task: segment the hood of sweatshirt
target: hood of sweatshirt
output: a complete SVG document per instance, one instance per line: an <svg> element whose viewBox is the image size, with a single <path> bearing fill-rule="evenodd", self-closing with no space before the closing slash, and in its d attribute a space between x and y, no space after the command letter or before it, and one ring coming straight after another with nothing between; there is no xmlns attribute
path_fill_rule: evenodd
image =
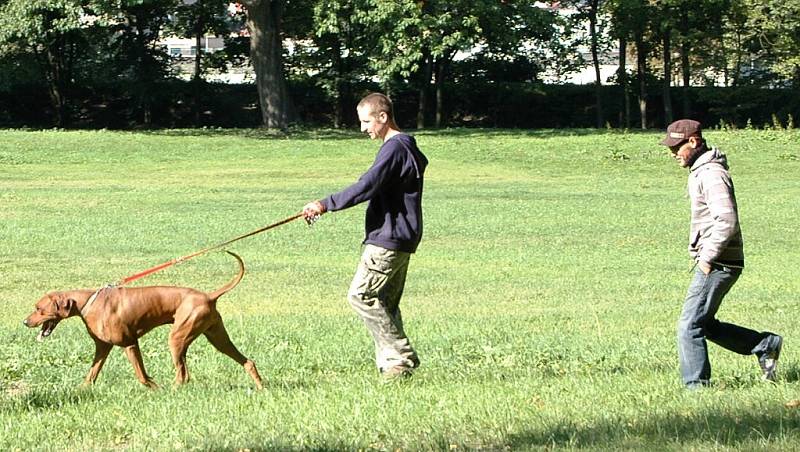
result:
<svg viewBox="0 0 800 452"><path fill-rule="evenodd" d="M700 155L692 165L690 171L694 172L709 164L720 164L724 169L728 170L729 168L726 155L721 152L718 148L714 147L713 148Z"/></svg>

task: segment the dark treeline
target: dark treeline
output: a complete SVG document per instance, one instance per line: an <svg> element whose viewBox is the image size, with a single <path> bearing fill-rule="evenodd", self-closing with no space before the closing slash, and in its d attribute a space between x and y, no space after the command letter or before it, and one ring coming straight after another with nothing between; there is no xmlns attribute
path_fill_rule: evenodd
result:
<svg viewBox="0 0 800 452"><path fill-rule="evenodd" d="M380 89L394 97L403 128L458 126L507 127L661 127L678 117L695 117L707 124L754 125L792 124L800 114L800 3L771 0L569 0L550 3L546 8L524 0L395 0L245 0L235 4L218 0L121 0L115 3L95 0L0 0L0 126L97 128L202 127L285 127L291 124L337 127L354 125L354 105L363 94ZM200 49L203 36L225 36L225 49L211 53L199 52L189 61L171 56L162 43L165 36L192 38ZM256 75L252 85L208 83L209 74L250 68ZM558 83L580 67L593 68L594 84L576 85ZM618 67L612 77L600 75L602 65ZM189 79L178 77L179 68L191 66Z"/></svg>
<svg viewBox="0 0 800 452"><path fill-rule="evenodd" d="M595 87L591 85L550 85L527 83L507 83L466 89L456 84L447 85L444 91L449 100L445 113L447 126L452 127L547 128L594 127L596 118ZM260 127L262 118L257 103L257 88L251 84L205 83L198 105L196 86L189 81L171 80L155 85L148 128L180 128L203 127L245 128ZM765 89L754 87L698 87L688 91L693 108L692 116L708 126L745 127L797 127L800 116L800 92L790 89ZM87 90L72 94L70 128L135 129L145 127L130 95L125 93L124 86L111 85L105 94ZM47 94L42 87L28 85L11 92L0 92L0 127L52 128L52 113ZM341 118L334 118L335 103L310 79L303 82L289 81L289 91L294 101L296 124L315 127L332 127L336 120L341 127L358 127L355 106L344 113ZM605 126L617 128L639 128L638 110L628 125L625 120L624 94L620 86L602 86ZM401 128L416 128L419 93L412 88L396 91L396 110ZM648 127L663 127L662 92L660 86L651 86L648 91ZM350 88L358 95L379 89L377 83ZM672 95L679 99L686 93L678 88L671 88Z"/></svg>

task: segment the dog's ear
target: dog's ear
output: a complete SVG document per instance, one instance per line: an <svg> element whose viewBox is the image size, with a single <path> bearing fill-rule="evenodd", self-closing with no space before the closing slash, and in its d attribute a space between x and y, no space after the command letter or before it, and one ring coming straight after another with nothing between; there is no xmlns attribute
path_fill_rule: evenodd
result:
<svg viewBox="0 0 800 452"><path fill-rule="evenodd" d="M69 315L72 308L76 303L74 299L61 296L56 301L56 306L59 313L65 316Z"/></svg>

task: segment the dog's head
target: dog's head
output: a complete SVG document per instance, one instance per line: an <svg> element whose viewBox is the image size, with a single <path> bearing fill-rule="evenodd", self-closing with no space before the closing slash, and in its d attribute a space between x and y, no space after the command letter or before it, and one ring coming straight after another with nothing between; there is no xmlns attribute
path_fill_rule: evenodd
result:
<svg viewBox="0 0 800 452"><path fill-rule="evenodd" d="M76 301L68 293L58 292L51 292L42 297L35 305L35 310L23 321L24 325L30 328L42 327L37 339L41 341L50 335L60 321L73 315L73 311L76 307Z"/></svg>

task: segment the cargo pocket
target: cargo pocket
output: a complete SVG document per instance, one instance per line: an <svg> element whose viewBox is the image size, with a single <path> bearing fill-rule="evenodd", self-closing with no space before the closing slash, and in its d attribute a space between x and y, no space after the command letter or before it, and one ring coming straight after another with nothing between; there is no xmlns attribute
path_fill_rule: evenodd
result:
<svg viewBox="0 0 800 452"><path fill-rule="evenodd" d="M370 254L363 259L360 264L356 275L351 285L349 292L348 297L352 303L356 302L372 306L377 300L381 291L385 289L391 270L391 261L382 256L374 254Z"/></svg>

